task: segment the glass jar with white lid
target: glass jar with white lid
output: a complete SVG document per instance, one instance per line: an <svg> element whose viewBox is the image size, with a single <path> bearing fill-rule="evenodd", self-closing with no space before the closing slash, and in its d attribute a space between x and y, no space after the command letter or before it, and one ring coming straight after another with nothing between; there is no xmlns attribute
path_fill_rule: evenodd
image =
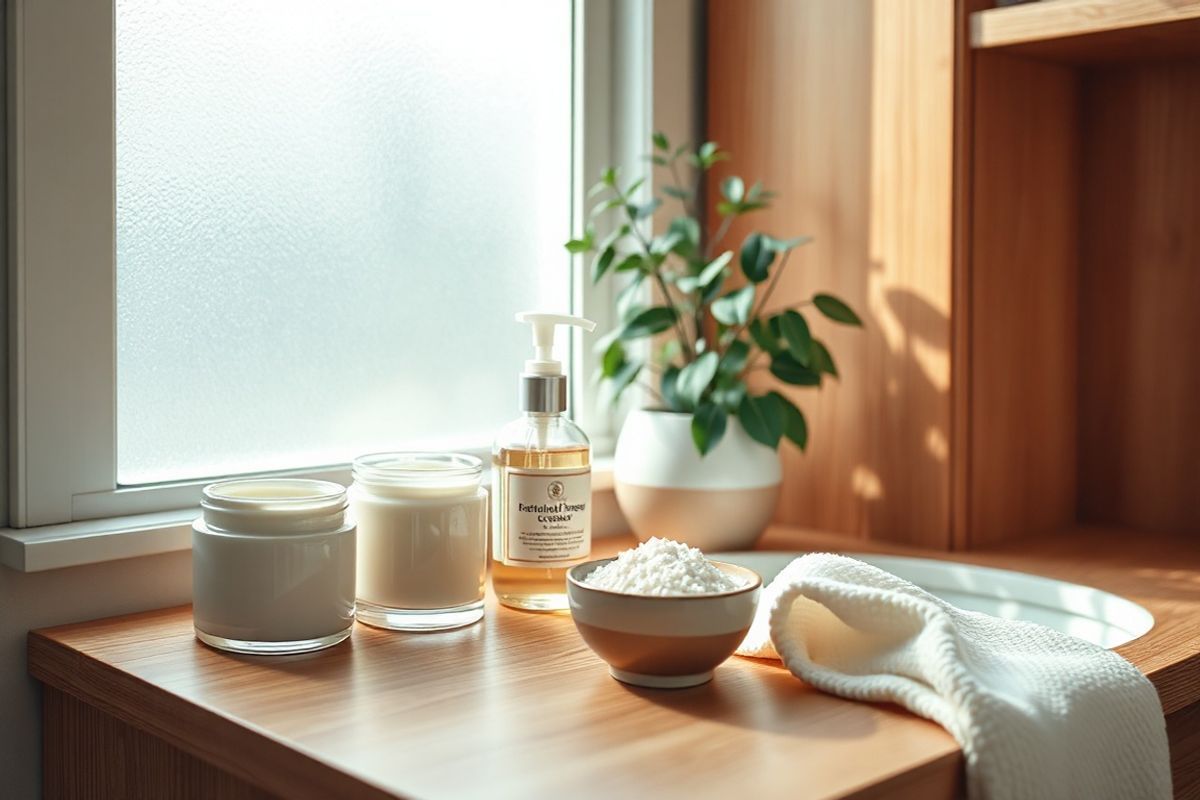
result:
<svg viewBox="0 0 1200 800"><path fill-rule="evenodd" d="M357 615L360 621L373 626L397 630L424 631L451 629L471 624L483 618L487 552L487 492L481 485L482 461L472 456L449 453L395 452L366 455L354 460L350 502L359 530Z"/></svg>
<svg viewBox="0 0 1200 800"><path fill-rule="evenodd" d="M252 654L287 654L316 650L339 643L350 635L355 613L356 527L347 514L347 490L337 483L298 479L242 479L214 483L203 490L202 513L193 526L193 610L195 635L203 642L219 649Z"/></svg>

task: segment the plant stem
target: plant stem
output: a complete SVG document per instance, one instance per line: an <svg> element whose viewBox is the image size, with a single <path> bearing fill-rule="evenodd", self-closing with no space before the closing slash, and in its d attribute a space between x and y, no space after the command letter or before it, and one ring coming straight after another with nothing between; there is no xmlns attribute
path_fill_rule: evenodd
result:
<svg viewBox="0 0 1200 800"><path fill-rule="evenodd" d="M635 383L637 385L651 394L660 402L665 406L669 405L663 395L651 385L640 380Z"/></svg>
<svg viewBox="0 0 1200 800"><path fill-rule="evenodd" d="M682 321L679 311L670 295L668 287L661 273L659 267L655 266L652 271L652 275L659 287L665 303L671 308L675 318L675 325L683 349L689 361L695 361L695 353ZM637 220L629 210L629 203L625 201L624 206L626 215L629 220L631 230L642 247L647 259L652 259L650 245L639 228Z"/></svg>
<svg viewBox="0 0 1200 800"><path fill-rule="evenodd" d="M707 243L704 252L704 260L706 264L712 259L712 254L715 247L725 236L733 220L735 215L727 215L722 218L722 222L718 228L716 233Z"/></svg>
<svg viewBox="0 0 1200 800"><path fill-rule="evenodd" d="M767 289L756 305L756 309L751 314L748 318L747 323L743 324L739 330L739 334L749 323L749 321L754 319L761 315L762 309L766 304L776 287L781 276L785 269L792 251L787 251L784 256L779 267L772 276Z"/></svg>
<svg viewBox="0 0 1200 800"><path fill-rule="evenodd" d="M747 321L736 328L734 333L729 339L729 343L721 351L722 357L732 343L737 340L751 322L759 317L763 307L769 299L787 265L791 251L787 251L784 255L777 270L773 274L766 290L763 295L759 298L751 312L747 317Z"/></svg>
<svg viewBox="0 0 1200 800"><path fill-rule="evenodd" d="M673 158L669 163L669 167L675 186L682 191L686 191L681 180L677 169L675 160ZM687 201L682 197L678 198L682 208L687 215L696 218L695 207L690 207ZM693 199L695 199L695 194L693 193Z"/></svg>

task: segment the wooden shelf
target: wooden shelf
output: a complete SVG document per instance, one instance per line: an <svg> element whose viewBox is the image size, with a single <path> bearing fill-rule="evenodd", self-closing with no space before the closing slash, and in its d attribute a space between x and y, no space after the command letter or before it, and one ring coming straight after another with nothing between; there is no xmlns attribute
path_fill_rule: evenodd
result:
<svg viewBox="0 0 1200 800"><path fill-rule="evenodd" d="M194 639L190 608L182 607L34 632L29 639L29 670L46 685L46 796L69 796L81 784L94 795L178 796L182 784L199 796L312 798L591 797L886 797L895 800L950 800L961 795L962 752L946 731L895 706L846 701L808 688L776 662L732 657L705 687L663 692L618 684L579 637L569 616L528 614L499 607L489 595L487 617L480 625L436 634L396 634L357 624L348 643L313 654L273 658L236 656L206 648ZM632 546L632 536L597 540L596 556ZM171 770L142 769L170 759Z"/></svg>
<svg viewBox="0 0 1200 800"><path fill-rule="evenodd" d="M1200 57L1200 0L1042 0L1022 5L989 9L973 13L970 20L971 46L976 49L1000 49L1031 56L1076 62L1097 62L1151 59L1155 60Z"/></svg>
<svg viewBox="0 0 1200 800"><path fill-rule="evenodd" d="M46 685L47 794L64 796L74 780L103 795L105 788L205 786L210 796L262 797L261 790L293 798L422 796L695 796L948 798L961 795L961 752L946 732L893 706L851 702L813 691L775 662L733 657L707 686L673 692L635 689L613 681L565 616L542 616L501 609L491 600L484 624L441 634L396 634L357 625L351 642L316 654L277 658L231 656L196 643L188 607L65 626L30 634L29 671ZM1177 757L1177 788L1193 785L1183 773L1190 750L1178 744L1194 734L1200 689L1200 554L1188 539L1122 531L1076 530L967 554L934 552L797 529L773 528L761 542L762 549L876 551L948 558L1078 581L1122 594L1149 608L1157 620L1151 632L1117 650L1145 672L1161 695ZM162 761L168 751L176 766L157 775L141 767ZM599 540L605 552L634 544L629 537Z"/></svg>

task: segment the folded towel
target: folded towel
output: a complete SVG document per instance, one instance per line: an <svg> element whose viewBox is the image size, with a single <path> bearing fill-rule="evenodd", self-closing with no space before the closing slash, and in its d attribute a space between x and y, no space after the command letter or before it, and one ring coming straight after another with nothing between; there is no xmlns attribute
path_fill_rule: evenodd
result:
<svg viewBox="0 0 1200 800"><path fill-rule="evenodd" d="M796 558L765 590L754 622L738 654L780 659L794 675L819 689L851 699L894 702L945 727L960 744L965 755L968 797L991 800L1053 798L1152 800L1171 797L1171 780L1164 718L1155 688L1133 665L1113 652L1040 625L960 610L908 582L875 567L847 557L821 553Z"/></svg>

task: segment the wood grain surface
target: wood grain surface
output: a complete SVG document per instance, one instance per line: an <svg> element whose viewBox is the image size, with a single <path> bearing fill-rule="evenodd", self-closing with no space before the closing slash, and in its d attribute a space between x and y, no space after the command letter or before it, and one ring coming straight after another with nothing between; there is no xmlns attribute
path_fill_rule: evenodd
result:
<svg viewBox="0 0 1200 800"><path fill-rule="evenodd" d="M1083 131L1082 232L1080 239L1080 455L1079 518L1091 522L1200 536L1200 324L1200 151L1200 60L1186 63L1099 69L1088 72L1082 85Z"/></svg>
<svg viewBox="0 0 1200 800"><path fill-rule="evenodd" d="M1171 58L1194 55L1200 40L1200 0L1053 0L979 11L971 15L971 43L974 48L1002 48L1017 54L1084 62Z"/></svg>
<svg viewBox="0 0 1200 800"><path fill-rule="evenodd" d="M43 797L47 800L62 800L66 798L120 798L124 800L173 800L186 797L226 800L268 800L276 797L169 744L164 740L124 722L69 694L48 686L43 689Z"/></svg>
<svg viewBox="0 0 1200 800"><path fill-rule="evenodd" d="M719 668L712 684L680 691L641 690L618 683L581 641L569 617L532 615L500 607L490 598L484 624L441 634L390 633L358 625L349 643L312 655L272 658L220 654L194 641L187 607L34 632L29 641L33 676L260 789L291 798L366 797L608 797L693 796L950 798L961 786L961 753L942 729L891 706L849 703L812 690L774 663L735 658ZM606 543L613 550L633 543L624 538Z"/></svg>
<svg viewBox="0 0 1200 800"><path fill-rule="evenodd" d="M972 175L970 230L970 351L956 391L969 381L970 438L968 472L968 546L978 547L1007 538L1060 529L1075 522L1076 490L1077 351L1078 123L1077 72L1067 67L994 53L978 53L974 60Z"/></svg>
<svg viewBox="0 0 1200 800"><path fill-rule="evenodd" d="M188 608L172 609L34 632L30 638L30 668L35 677L263 791L290 797L368 797L713 796L742 793L762 797L951 797L961 790L961 754L944 730L893 707L849 702L813 691L773 663L733 657L707 686L681 691L642 690L618 684L583 644L568 617L530 615L491 605L483 625L443 634L398 634L357 626L350 643L317 654L280 658L231 656L195 642ZM1153 631L1117 650L1148 674L1161 696L1175 740L1195 739L1200 697L1200 552L1181 537L1126 534L1120 531L1078 530L952 558L1081 582L1121 594L1149 608L1157 620ZM775 527L763 538L763 549L869 551L951 558L948 554L830 534ZM1175 748L1177 769L1196 767L1187 750ZM610 551L633 543L622 538L603 542Z"/></svg>
<svg viewBox="0 0 1200 800"><path fill-rule="evenodd" d="M855 535L945 548L949 546L951 199L954 12L953 3L900 0L873 3L838 0L710 0L709 9L707 135L733 156L713 171L710 198L721 178L734 173L779 193L770 210L746 216L732 227L721 246L736 249L753 229L777 236L813 235L815 242L795 252L768 308L773 312L828 290L846 299L864 318L865 330L840 328L804 307L815 334L828 341L842 376L820 390L788 390L807 415L812 434L806 454L784 445L784 486L776 520Z"/></svg>

